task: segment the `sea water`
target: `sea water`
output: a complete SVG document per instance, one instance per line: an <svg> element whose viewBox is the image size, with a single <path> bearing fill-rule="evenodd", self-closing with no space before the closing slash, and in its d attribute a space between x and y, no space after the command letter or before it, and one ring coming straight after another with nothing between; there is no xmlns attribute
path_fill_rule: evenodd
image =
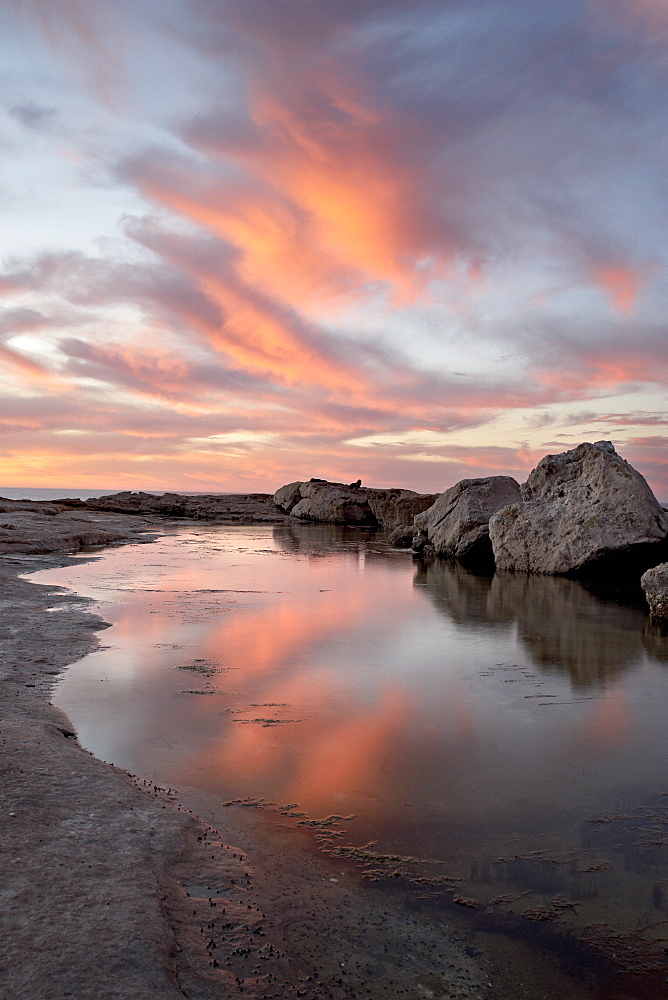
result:
<svg viewBox="0 0 668 1000"><path fill-rule="evenodd" d="M367 874L414 894L415 906L446 906L471 916L481 933L508 934L549 947L570 942L580 955L611 960L637 984L650 983L648 996L663 996L668 892L668 635L649 623L641 592L595 591L567 579L505 574L477 576L444 561L422 564L361 530L284 525L171 527L155 544L126 546L32 578L92 598L111 627L103 633L104 647L67 669L55 701L70 715L83 745L107 761L164 784L199 789L236 809L263 805L267 821L296 826L334 815L344 818L315 829L319 848L354 862Z"/></svg>

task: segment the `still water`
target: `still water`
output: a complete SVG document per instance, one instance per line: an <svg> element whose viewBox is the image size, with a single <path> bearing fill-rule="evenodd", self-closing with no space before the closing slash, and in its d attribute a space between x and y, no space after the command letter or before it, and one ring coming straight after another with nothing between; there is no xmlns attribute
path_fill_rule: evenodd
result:
<svg viewBox="0 0 668 1000"><path fill-rule="evenodd" d="M262 801L267 815L296 826L311 822L319 848L357 861L367 877L382 881L392 876L422 900L444 901L495 932L584 943L587 950L651 986L644 996L664 996L668 935L668 637L650 626L641 598L600 594L565 579L506 575L479 577L444 562L421 566L368 533L320 526L195 527L176 528L153 544L125 546L33 578L93 598L111 627L102 636L104 647L69 668L54 699L71 716L83 745L107 761L162 783L194 787L240 807ZM345 818L313 825L331 814Z"/></svg>

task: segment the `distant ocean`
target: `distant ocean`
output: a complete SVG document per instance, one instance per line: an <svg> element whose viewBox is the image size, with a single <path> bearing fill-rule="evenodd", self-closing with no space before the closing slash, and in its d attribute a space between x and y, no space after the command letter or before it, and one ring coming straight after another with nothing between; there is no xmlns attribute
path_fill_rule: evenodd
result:
<svg viewBox="0 0 668 1000"><path fill-rule="evenodd" d="M47 501L67 498L84 500L112 494L122 492L123 488L112 488L84 489L63 487L59 488L9 487L0 486L0 498L16 500L22 499ZM201 491L170 490L170 491L148 489L142 491L162 496L166 492L172 492L184 495L218 495L216 491L205 494Z"/></svg>

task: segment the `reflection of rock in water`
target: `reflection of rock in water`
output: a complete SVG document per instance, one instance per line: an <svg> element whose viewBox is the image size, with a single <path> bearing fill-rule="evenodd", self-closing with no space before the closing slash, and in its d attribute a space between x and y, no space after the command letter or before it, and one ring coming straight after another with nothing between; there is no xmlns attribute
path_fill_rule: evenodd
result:
<svg viewBox="0 0 668 1000"><path fill-rule="evenodd" d="M662 622L655 620L647 619L644 630L642 634L642 644L649 655L658 661L664 664L668 664L668 622Z"/></svg>
<svg viewBox="0 0 668 1000"><path fill-rule="evenodd" d="M575 686L597 685L633 665L642 652L641 633L647 616L635 606L601 601L577 581L560 578L496 573L490 591L490 603L501 614L509 614L513 607L521 639L528 645L536 666L568 672Z"/></svg>
<svg viewBox="0 0 668 1000"><path fill-rule="evenodd" d="M334 546L339 551L348 544L355 545L368 542L376 537L376 532L372 530L324 524L297 524L293 525L281 525L272 530L273 539L280 548L287 552L302 552L306 553L318 551L321 553L328 550L334 551Z"/></svg>
<svg viewBox="0 0 668 1000"><path fill-rule="evenodd" d="M505 624L513 620L514 615L499 614L489 606L489 596L492 577L475 575L460 564L443 560L434 560L419 564L414 579L414 586L424 588L440 612L457 624L470 627L479 624L494 625Z"/></svg>
<svg viewBox="0 0 668 1000"><path fill-rule="evenodd" d="M273 540L282 552L314 558L354 558L369 563L382 561L385 567L403 572L409 567L410 557L408 551L401 552L387 544L386 536L382 536L374 529L369 529L327 524L298 524L287 526L280 526L273 530Z"/></svg>
<svg viewBox="0 0 668 1000"><path fill-rule="evenodd" d="M497 572L493 578L474 575L459 565L442 561L418 566L414 583L428 592L438 610L458 625L469 627L496 627L517 621L520 639L528 646L536 666L569 673L574 684L579 687L601 684L607 679L632 666L642 653L643 642L650 653L660 659L668 659L668 636L643 630L647 617L643 609L633 604L601 600L579 582L565 578Z"/></svg>

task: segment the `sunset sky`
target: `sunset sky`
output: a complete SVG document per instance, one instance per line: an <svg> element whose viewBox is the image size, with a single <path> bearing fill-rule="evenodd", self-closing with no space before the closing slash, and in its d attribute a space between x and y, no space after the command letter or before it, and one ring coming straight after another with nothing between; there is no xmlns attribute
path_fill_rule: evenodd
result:
<svg viewBox="0 0 668 1000"><path fill-rule="evenodd" d="M661 500L668 498L668 281L668 4L663 0L0 0L0 430L0 485L264 492L312 476L440 492L464 477L510 473L521 481L544 454L605 438L647 478Z"/></svg>

